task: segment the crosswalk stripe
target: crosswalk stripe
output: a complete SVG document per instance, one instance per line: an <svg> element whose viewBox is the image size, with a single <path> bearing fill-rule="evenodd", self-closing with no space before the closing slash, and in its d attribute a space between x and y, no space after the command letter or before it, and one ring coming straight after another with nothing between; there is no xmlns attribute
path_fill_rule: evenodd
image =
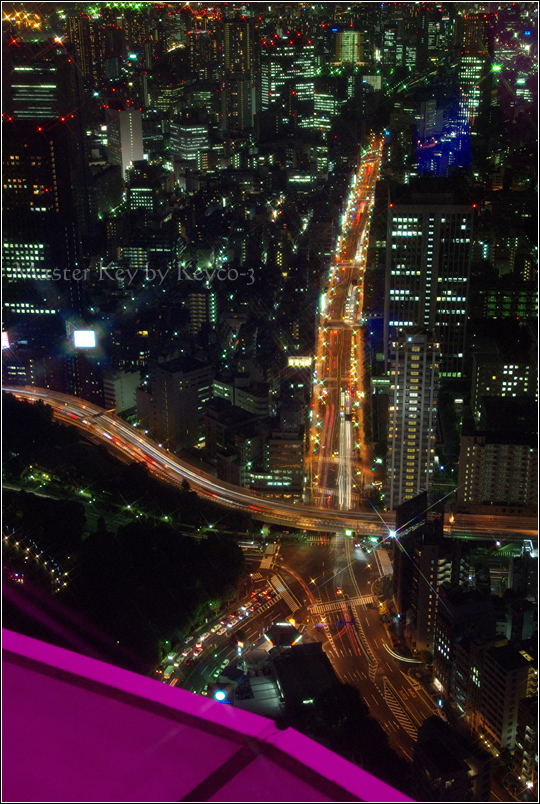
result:
<svg viewBox="0 0 540 804"><path fill-rule="evenodd" d="M349 603L356 606L374 602L374 595L367 595L359 597L351 598L348 600L342 599L344 600L329 603L313 605L308 607L309 610L315 612L321 612L340 611L344 603Z"/></svg>
<svg viewBox="0 0 540 804"><path fill-rule="evenodd" d="M273 606L275 602L282 598L282 597L281 593L277 593L275 599L274 597L272 601L269 601L260 608L258 609L258 613L262 613L267 610Z"/></svg>
<svg viewBox="0 0 540 804"><path fill-rule="evenodd" d="M292 612L296 611L299 607L293 599L287 590L283 589L281 592L277 586L271 582L274 589L277 593L288 605Z"/></svg>
<svg viewBox="0 0 540 804"><path fill-rule="evenodd" d="M282 597L285 601L291 610L291 612L292 612L296 611L299 607L293 600L289 594L288 592L282 592Z"/></svg>
<svg viewBox="0 0 540 804"><path fill-rule="evenodd" d="M296 611L300 606L289 591L281 579L278 575L274 575L270 580L270 583L276 592L280 593L282 597L290 608L292 612Z"/></svg>
<svg viewBox="0 0 540 804"><path fill-rule="evenodd" d="M415 740L417 739L417 731L409 717L405 712L402 706L398 701L394 692L386 678L383 679L383 689L385 701L392 712L400 724L409 735Z"/></svg>

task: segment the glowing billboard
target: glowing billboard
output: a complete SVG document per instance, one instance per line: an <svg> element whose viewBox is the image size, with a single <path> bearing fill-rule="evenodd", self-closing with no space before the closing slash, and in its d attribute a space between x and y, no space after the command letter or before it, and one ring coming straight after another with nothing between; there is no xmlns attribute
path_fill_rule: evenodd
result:
<svg viewBox="0 0 540 804"><path fill-rule="evenodd" d="M96 332L93 330L73 330L73 341L75 348L96 348Z"/></svg>
<svg viewBox="0 0 540 804"><path fill-rule="evenodd" d="M312 356L290 356L288 359L288 367L309 367L312 362Z"/></svg>

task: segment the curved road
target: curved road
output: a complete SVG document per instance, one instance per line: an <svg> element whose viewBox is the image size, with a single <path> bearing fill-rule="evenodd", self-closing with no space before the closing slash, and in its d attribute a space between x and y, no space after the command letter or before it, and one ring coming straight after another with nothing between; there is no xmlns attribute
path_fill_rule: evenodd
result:
<svg viewBox="0 0 540 804"><path fill-rule="evenodd" d="M135 460L144 460L151 472L167 483L178 486L185 478L197 492L206 496L218 504L252 513L255 519L307 530L343 532L346 528L374 535L388 536L394 532L395 512L349 512L304 505L300 503L293 504L262 498L251 491L220 480L181 460L145 435L138 429L121 420L112 413L84 400L46 389L29 386L6 386L3 390L28 401L40 400L52 406L56 417L81 428L89 435L100 440L113 451L119 451ZM518 537L530 539L537 539L537 520L533 518L518 518L457 514L453 525L445 528L456 536L497 537L502 540Z"/></svg>

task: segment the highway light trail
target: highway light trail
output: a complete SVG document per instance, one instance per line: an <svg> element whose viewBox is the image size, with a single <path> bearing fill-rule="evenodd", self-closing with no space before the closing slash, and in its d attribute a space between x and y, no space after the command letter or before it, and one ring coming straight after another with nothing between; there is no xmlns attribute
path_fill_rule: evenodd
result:
<svg viewBox="0 0 540 804"><path fill-rule="evenodd" d="M360 497L352 491L356 484L351 475L362 452L366 458L366 447L363 443L362 410L360 400L365 397L363 366L363 287L375 186L379 173L383 141L373 136L351 180L346 209L341 220L341 230L332 259L326 286L320 300L320 323L314 374L309 462L311 498L315 504L325 508L337 508L342 511L351 511Z"/></svg>
<svg viewBox="0 0 540 804"><path fill-rule="evenodd" d="M386 512L384 519L372 505L374 513L364 510L348 512L335 509L327 510L312 505L282 502L274 499L267 499L248 489L240 487L219 479L184 461L152 440L144 432L85 400L47 389L30 386L4 386L3 391L33 404L39 400L51 406L57 421L76 426L93 440L98 440L119 459L145 461L150 472L169 485L180 487L184 479L188 479L194 491L209 498L217 505L244 511L260 521L272 522L305 530L341 531L360 528L379 536L390 530L395 520L395 512ZM445 527L454 537L469 538L483 534L491 540L495 534L504 539L521 538L537 540L537 519L533 517L510 520L503 516L467 515L457 514L454 521Z"/></svg>

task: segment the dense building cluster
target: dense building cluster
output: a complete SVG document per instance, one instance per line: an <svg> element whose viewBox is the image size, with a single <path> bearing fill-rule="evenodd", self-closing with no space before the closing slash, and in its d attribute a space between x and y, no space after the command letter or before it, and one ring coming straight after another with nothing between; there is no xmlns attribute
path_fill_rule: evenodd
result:
<svg viewBox="0 0 540 804"><path fill-rule="evenodd" d="M298 502L311 500L309 450L320 302L348 210L347 193L369 137L381 137L382 157L366 251L361 328L367 394L363 398L361 487L354 503L397 512L392 585L399 645L431 657L436 688L458 707L482 746L457 741L447 723L426 721L419 731L412 771L418 800L483 800L491 779L491 752L512 754L517 776L530 788L537 785L537 686L534 653L537 553L525 545L519 555L443 536L444 497L447 514L536 516L538 463L537 128L538 8L534 2L261 3L99 3L11 3L3 9L3 279L2 374L5 386L32 385L80 397L115 413L199 469L257 494ZM490 592L502 567L508 579L496 602Z"/></svg>
<svg viewBox="0 0 540 804"><path fill-rule="evenodd" d="M483 396L535 396L536 274L534 120L537 98L534 71L537 55L536 13L531 4L327 4L223 5L96 4L44 7L35 16L17 8L4 12L4 328L11 348L3 353L5 381L47 386L134 414L142 427L175 451L205 446L213 413L203 406L218 397L257 418L240 426L238 410L221 443L206 449L205 457L225 479L293 497L301 495L311 376L309 359L299 366L291 361L314 354L316 303L342 215L347 179L367 132L386 131L386 145L370 247L372 297L366 311L374 331L370 356L375 377L390 371L390 349L400 330L427 328L442 351L435 370L442 383L456 379L454 398L471 399L477 418ZM449 445L439 423L438 450L417 451L422 468L412 488L405 463L398 470L392 446L404 440L402 431L392 432L386 502L392 507L438 475L439 456L457 482L459 445ZM514 383L484 384L487 354L499 349L487 324L516 319L527 350L510 363ZM483 468L459 499L468 508L496 502L530 506L532 493L523 488L489 496ZM374 399L375 440L387 441L385 405L400 410L385 384ZM73 331L92 328L97 334L95 350L73 349ZM421 425L430 444L435 437L433 410ZM297 410L284 429L281 408ZM495 436L482 430L476 444ZM524 465L535 467L536 450Z"/></svg>

